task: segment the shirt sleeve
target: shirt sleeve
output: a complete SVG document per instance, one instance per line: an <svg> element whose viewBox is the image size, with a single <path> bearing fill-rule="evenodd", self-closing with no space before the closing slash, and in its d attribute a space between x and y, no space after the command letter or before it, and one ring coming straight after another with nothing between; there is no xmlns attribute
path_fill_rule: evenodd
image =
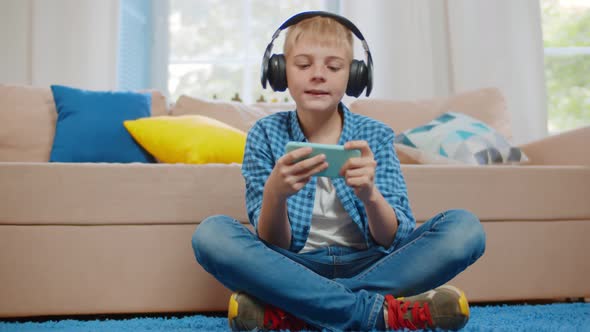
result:
<svg viewBox="0 0 590 332"><path fill-rule="evenodd" d="M390 130L378 146L380 147L376 152L374 157L377 162L375 184L385 199L394 210L398 221L398 228L392 244L389 248L384 248L389 252L394 251L403 239L407 237L414 229L416 223L409 203L406 184L402 174L399 160L394 148L394 132Z"/></svg>
<svg viewBox="0 0 590 332"><path fill-rule="evenodd" d="M244 157L242 165L242 172L245 182L245 192L246 208L250 222L258 232L257 226L261 210L264 187L265 183L273 168L275 163L272 156L268 138L262 126L257 122L248 133L246 143Z"/></svg>

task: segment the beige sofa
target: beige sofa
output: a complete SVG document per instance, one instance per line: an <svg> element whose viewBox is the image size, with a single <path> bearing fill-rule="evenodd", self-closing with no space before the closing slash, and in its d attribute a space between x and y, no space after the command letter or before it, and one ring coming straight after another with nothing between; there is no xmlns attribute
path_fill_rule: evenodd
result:
<svg viewBox="0 0 590 332"><path fill-rule="evenodd" d="M228 214L247 224L244 200L244 185L239 165L132 164L84 163L48 163L56 118L50 89L0 85L0 317L112 313L214 311L225 310L229 292L199 267L194 259L190 242L193 231L205 217L216 214ZM590 265L586 256L590 249L590 134L590 126L521 146L532 162L526 165L499 166L428 165L402 164L413 211L420 222L440 211L453 208L469 209L479 216L487 233L487 251L480 261L451 281L464 289L472 302L590 297ZM353 111L374 116L400 131L425 122L447 110L471 113L509 136L510 128L503 98L496 89L485 89L442 99L409 102L386 100L356 101L350 105ZM212 103L181 97L169 111L162 96L154 91L153 115L172 114L205 114L226 120L245 130L258 118L273 111L274 105L251 106L232 103Z"/></svg>

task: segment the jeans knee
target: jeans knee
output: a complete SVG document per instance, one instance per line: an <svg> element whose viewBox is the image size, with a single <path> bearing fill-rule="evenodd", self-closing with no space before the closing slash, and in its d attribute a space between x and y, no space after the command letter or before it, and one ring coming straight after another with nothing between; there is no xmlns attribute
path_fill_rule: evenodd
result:
<svg viewBox="0 0 590 332"><path fill-rule="evenodd" d="M478 217L471 212L466 210L452 210L445 213L445 218L449 220L453 225L454 235L453 242L459 245L456 246L458 254L460 251L463 255L467 254L469 259L473 262L483 255L485 250L486 236L484 229Z"/></svg>
<svg viewBox="0 0 590 332"><path fill-rule="evenodd" d="M209 255L217 251L217 247L220 243L219 234L223 234L222 228L229 222L234 222L234 220L230 217L222 215L216 215L207 218L198 225L192 236L192 247L198 261L201 262L201 257Z"/></svg>

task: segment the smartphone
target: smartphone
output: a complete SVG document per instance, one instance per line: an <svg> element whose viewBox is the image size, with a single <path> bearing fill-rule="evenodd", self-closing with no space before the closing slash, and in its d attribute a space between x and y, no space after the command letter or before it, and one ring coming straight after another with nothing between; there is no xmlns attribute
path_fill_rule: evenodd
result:
<svg viewBox="0 0 590 332"><path fill-rule="evenodd" d="M299 148L306 147L311 147L313 152L304 158L305 159L311 158L317 155L324 154L326 157L326 161L329 167L313 176L335 178L340 177L339 172L349 158L361 156L361 151L358 149L345 150L343 145L337 145L313 143L301 142L292 142L287 142L286 149L286 153L288 153Z"/></svg>

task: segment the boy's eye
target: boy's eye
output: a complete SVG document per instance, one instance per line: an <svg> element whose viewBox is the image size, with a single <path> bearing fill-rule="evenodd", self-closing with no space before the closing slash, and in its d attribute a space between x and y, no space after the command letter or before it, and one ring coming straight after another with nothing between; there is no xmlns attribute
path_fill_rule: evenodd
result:
<svg viewBox="0 0 590 332"><path fill-rule="evenodd" d="M308 64L296 64L296 66L300 69L305 69L311 66Z"/></svg>
<svg viewBox="0 0 590 332"><path fill-rule="evenodd" d="M329 69L334 72L338 71L342 68L338 66L328 66Z"/></svg>

